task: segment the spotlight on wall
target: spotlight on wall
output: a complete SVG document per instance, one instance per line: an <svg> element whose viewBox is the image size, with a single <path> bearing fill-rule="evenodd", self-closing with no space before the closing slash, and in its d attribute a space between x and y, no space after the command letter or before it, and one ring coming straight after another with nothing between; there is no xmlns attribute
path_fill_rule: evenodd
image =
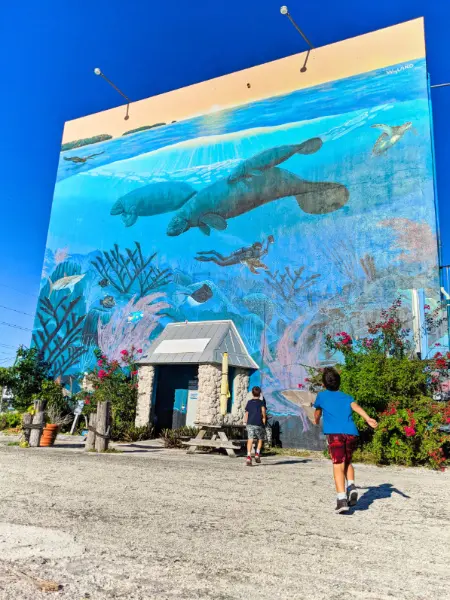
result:
<svg viewBox="0 0 450 600"><path fill-rule="evenodd" d="M126 110L126 114L124 118L124 120L128 120L129 118L129 108L131 101L111 80L107 78L101 70L101 69L97 67L98 68L94 68L94 71L95 75L100 76L124 98L127 100Z"/></svg>
<svg viewBox="0 0 450 600"><path fill-rule="evenodd" d="M302 73L307 71L307 63L309 58L310 52L314 47L310 41L298 25L290 14L287 6L284 5L280 7L280 14L287 16L290 21L299 34L300 34L309 47L303 66L300 70Z"/></svg>

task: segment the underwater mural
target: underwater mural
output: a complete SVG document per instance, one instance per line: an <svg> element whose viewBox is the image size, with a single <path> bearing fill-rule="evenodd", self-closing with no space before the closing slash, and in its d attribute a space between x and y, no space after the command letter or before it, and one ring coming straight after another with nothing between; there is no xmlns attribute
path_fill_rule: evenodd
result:
<svg viewBox="0 0 450 600"><path fill-rule="evenodd" d="M118 358L121 349L132 344L145 350L168 322L232 319L260 370L257 376L262 382L269 409L298 438L308 433L308 422L302 410L287 392L297 389L307 375L306 367L332 364L336 359L325 352L324 335L347 330L353 337L364 336L365 326L399 295L403 297L404 320L411 322L412 289L424 289L428 305L439 303L439 285L431 127L425 58L418 59L371 71L166 124L137 128L136 132L94 141L83 145L67 144L61 153L33 337L58 376L74 377L95 363L94 348L98 347L111 358Z"/></svg>

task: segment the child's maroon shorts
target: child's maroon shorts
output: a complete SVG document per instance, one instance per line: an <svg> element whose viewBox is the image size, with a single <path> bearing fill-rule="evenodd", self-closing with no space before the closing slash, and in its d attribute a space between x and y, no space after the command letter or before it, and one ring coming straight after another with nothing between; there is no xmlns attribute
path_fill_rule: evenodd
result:
<svg viewBox="0 0 450 600"><path fill-rule="evenodd" d="M343 434L329 434L327 437L329 451L333 464L351 463L353 454L358 444L358 437L353 435Z"/></svg>

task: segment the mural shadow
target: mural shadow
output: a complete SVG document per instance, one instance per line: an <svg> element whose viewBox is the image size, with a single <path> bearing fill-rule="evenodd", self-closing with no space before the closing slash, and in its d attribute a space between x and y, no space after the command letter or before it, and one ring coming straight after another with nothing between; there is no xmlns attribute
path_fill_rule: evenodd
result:
<svg viewBox="0 0 450 600"><path fill-rule="evenodd" d="M368 510L376 500L386 499L391 498L394 493L399 495L406 499L410 499L410 496L407 495L393 486L393 484L385 483L378 486L373 486L363 489L366 489L365 493L361 495L356 506L348 508L350 509L344 515L351 515L356 512Z"/></svg>

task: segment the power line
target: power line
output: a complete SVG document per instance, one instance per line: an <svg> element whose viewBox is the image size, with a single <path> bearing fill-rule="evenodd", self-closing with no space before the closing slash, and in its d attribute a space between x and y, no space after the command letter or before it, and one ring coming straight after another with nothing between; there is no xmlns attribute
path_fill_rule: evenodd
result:
<svg viewBox="0 0 450 600"><path fill-rule="evenodd" d="M32 330L32 329L19 326L19 325L9 323L1 321L0 320L0 325L7 326L13 328L31 332Z"/></svg>
<svg viewBox="0 0 450 600"><path fill-rule="evenodd" d="M14 356L10 356L2 359L0 359L0 364L2 364L9 361L10 360L15 358Z"/></svg>
<svg viewBox="0 0 450 600"><path fill-rule="evenodd" d="M22 291L15 288L6 284L0 283L0 286L3 287L7 288L22 294L31 296L36 298L40 297L38 295L27 292Z"/></svg>
<svg viewBox="0 0 450 600"><path fill-rule="evenodd" d="M12 308L2 305L0 305L0 309L1 308L15 312L21 314L32 317L34 317L35 316L29 313Z"/></svg>
<svg viewBox="0 0 450 600"><path fill-rule="evenodd" d="M18 346L14 346L6 344L0 343L0 347L6 348L10 348L15 350L19 347Z"/></svg>

